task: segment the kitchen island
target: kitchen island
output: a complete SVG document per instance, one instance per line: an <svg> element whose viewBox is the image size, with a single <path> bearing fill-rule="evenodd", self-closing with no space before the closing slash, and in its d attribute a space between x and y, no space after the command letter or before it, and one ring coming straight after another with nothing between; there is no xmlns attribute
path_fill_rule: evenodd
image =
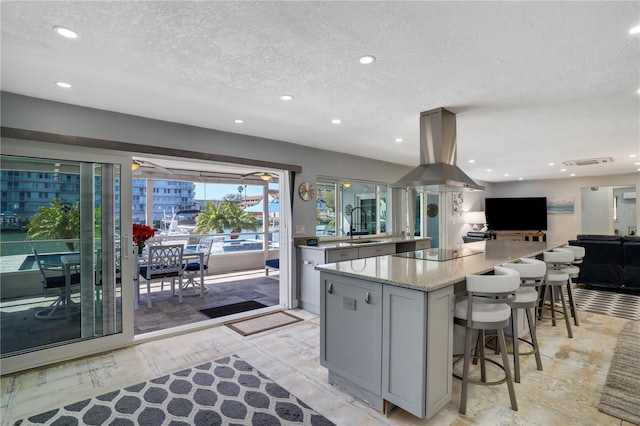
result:
<svg viewBox="0 0 640 426"><path fill-rule="evenodd" d="M320 314L321 364L329 369L329 382L343 389L387 414L395 405L421 418L430 418L452 398L453 314L456 284L463 293L465 275L491 272L494 266L523 257L535 256L559 246L564 243L488 240L461 245L452 249L432 249L339 262L316 266L321 276Z"/></svg>
<svg viewBox="0 0 640 426"><path fill-rule="evenodd" d="M296 240L298 265L297 273L298 279L298 295L299 307L315 314L319 314L320 308L320 272L316 270L314 266L335 262L356 260L366 258L425 249L431 247L431 238L410 237L389 235L382 236L370 235L350 239L344 238L323 239L315 245L306 244L307 238Z"/></svg>

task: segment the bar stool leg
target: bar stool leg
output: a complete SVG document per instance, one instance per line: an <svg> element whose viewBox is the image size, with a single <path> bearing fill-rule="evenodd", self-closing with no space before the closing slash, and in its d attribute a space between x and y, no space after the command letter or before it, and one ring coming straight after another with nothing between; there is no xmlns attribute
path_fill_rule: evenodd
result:
<svg viewBox="0 0 640 426"><path fill-rule="evenodd" d="M516 383L520 383L520 374L519 351L519 342L517 326L518 320L518 315L517 313L518 309L512 309L512 319L511 326L513 347L514 367L514 379Z"/></svg>
<svg viewBox="0 0 640 426"><path fill-rule="evenodd" d="M550 285L550 304L552 321L552 325L556 327L556 321L555 302L557 297L557 293L556 286Z"/></svg>
<svg viewBox="0 0 640 426"><path fill-rule="evenodd" d="M566 301L563 292L563 286L558 286L560 292L561 300L563 307L564 316L569 338L573 338L573 335L571 327L571 323Z"/></svg>
<svg viewBox="0 0 640 426"><path fill-rule="evenodd" d="M479 342L478 349L479 347L479 352L478 356L480 357L481 375L481 381L486 383L486 372L485 351L486 337L484 329L478 330L479 338Z"/></svg>
<svg viewBox="0 0 640 426"><path fill-rule="evenodd" d="M577 306L574 298L572 286L572 282L571 278L570 278L567 285L567 290L569 301L571 313L574 319L574 324L579 327L579 319L578 315Z"/></svg>
<svg viewBox="0 0 640 426"><path fill-rule="evenodd" d="M504 329L497 330L498 334L498 342L500 346L501 350L503 364L505 368L506 379L510 397L512 409L516 412L518 409L514 387L509 365L508 360L508 356L505 339L504 333Z"/></svg>
<svg viewBox="0 0 640 426"><path fill-rule="evenodd" d="M472 330L467 325L465 332L464 359L462 381L461 395L461 399L459 411L462 415L466 414L466 408L468 385L469 369L470 359L470 355L472 340Z"/></svg>
<svg viewBox="0 0 640 426"><path fill-rule="evenodd" d="M525 310L531 337L534 349L534 353L536 361L537 368L540 372L543 370L539 348L537 339L536 330L535 318L534 318L530 309Z"/></svg>

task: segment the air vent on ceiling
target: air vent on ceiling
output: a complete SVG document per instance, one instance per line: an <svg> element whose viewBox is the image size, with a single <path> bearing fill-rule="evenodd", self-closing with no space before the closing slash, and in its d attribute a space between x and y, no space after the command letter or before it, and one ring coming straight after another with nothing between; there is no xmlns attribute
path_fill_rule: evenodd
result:
<svg viewBox="0 0 640 426"><path fill-rule="evenodd" d="M577 166L592 165L605 164L613 162L613 158L609 157L603 157L601 158L576 160L564 161L563 164L567 166Z"/></svg>

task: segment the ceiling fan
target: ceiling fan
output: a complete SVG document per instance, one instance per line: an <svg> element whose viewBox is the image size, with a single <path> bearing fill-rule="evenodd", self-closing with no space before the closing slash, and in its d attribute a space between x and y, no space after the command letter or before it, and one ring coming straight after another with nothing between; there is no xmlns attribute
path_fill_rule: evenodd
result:
<svg viewBox="0 0 640 426"><path fill-rule="evenodd" d="M132 169L135 173L140 167L153 168L166 174L174 174L174 171L166 168L154 163L147 160L133 159L132 165Z"/></svg>
<svg viewBox="0 0 640 426"><path fill-rule="evenodd" d="M260 179L261 179L266 182L270 181L272 179L272 174L266 172L262 172L256 171L257 172L253 172L246 174L240 175L240 180L242 180L250 176L259 174Z"/></svg>

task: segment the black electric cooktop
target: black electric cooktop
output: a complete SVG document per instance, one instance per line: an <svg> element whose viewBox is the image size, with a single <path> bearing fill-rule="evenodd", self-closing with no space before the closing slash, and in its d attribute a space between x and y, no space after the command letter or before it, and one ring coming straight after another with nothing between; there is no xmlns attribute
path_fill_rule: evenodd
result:
<svg viewBox="0 0 640 426"><path fill-rule="evenodd" d="M446 261L477 254L482 253L484 250L472 249L469 248L459 249L432 248L430 249L420 250L416 251L394 254L394 256L408 258L436 261Z"/></svg>

